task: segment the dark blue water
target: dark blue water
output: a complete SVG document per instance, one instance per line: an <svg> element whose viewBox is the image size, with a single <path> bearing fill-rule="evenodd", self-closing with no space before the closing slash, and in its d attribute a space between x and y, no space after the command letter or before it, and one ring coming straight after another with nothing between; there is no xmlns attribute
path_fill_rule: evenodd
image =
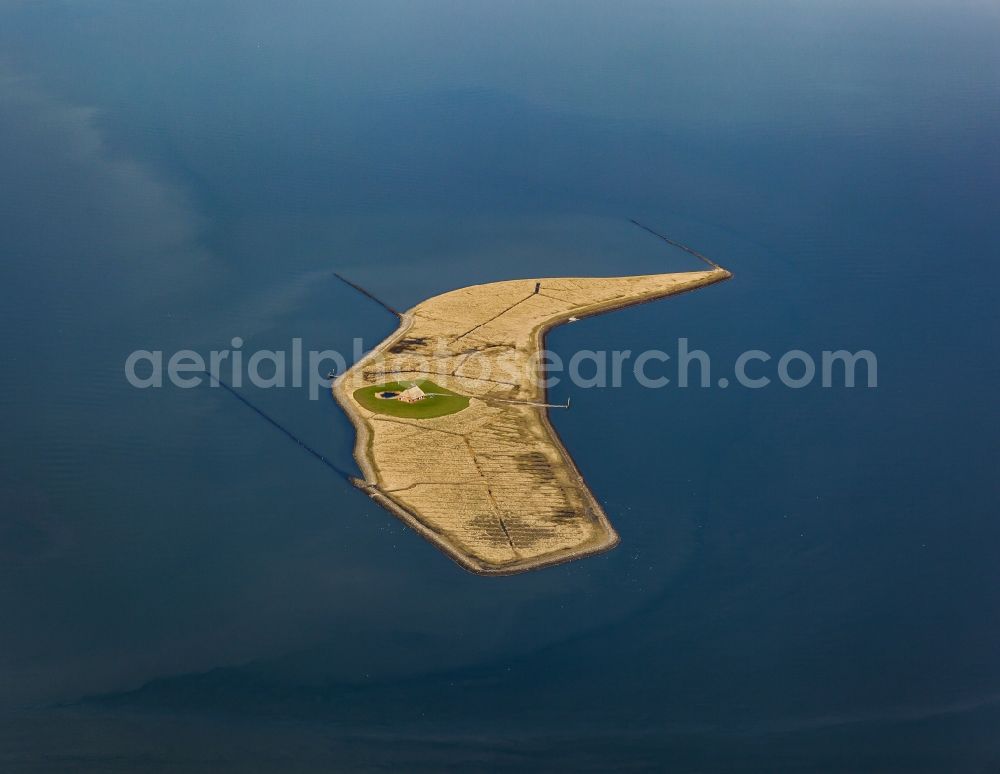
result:
<svg viewBox="0 0 1000 774"><path fill-rule="evenodd" d="M0 405L0 770L235 771L518 769L802 772L993 771L1000 767L1000 610L997 436L1000 147L1000 12L988 2L534 3L113 2L41 1L0 8L0 326L4 371ZM518 577L486 579L467 574L222 389L132 389L122 367L133 349L220 349L242 336L244 348L350 350L356 335L372 346L394 328L394 318L332 276L338 270L399 309L458 285L506 278L696 270L698 263L629 224L634 217L710 255L736 274L726 284L559 328L548 343L567 357L578 349L674 350L684 336L726 374L742 351L869 349L878 354L878 388L728 389L554 388L557 427L623 539L612 553ZM340 467L351 468L352 428L330 399L308 400L308 390L245 388L246 397Z"/></svg>

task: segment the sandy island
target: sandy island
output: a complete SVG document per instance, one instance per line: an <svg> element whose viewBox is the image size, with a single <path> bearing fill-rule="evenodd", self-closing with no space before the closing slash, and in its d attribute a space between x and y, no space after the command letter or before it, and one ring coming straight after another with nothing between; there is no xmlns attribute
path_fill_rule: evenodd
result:
<svg viewBox="0 0 1000 774"><path fill-rule="evenodd" d="M548 420L545 390L537 377L543 371L538 361L546 331L563 322L665 297L725 280L732 274L718 267L707 271L606 278L521 279L466 287L431 297L401 315L400 328L335 381L332 392L358 430L354 455L364 476L354 483L470 571L481 574L513 574L602 552L615 546L620 539ZM409 385L429 385L427 401L452 401L451 406L423 412L394 405L389 412L370 399L373 393L388 396Z"/></svg>

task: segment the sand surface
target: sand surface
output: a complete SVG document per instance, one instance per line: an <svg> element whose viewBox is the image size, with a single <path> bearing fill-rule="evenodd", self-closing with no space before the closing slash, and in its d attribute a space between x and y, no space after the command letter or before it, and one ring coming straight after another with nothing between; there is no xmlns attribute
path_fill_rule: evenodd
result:
<svg viewBox="0 0 1000 774"><path fill-rule="evenodd" d="M355 457L364 476L357 484L464 567L480 574L511 574L604 551L619 542L616 533L547 419L545 393L538 361L545 331L561 322L663 297L728 279L729 271L718 270L609 278L550 278L513 280L461 288L426 300L401 315L400 328L335 382L332 390L358 430ZM394 418L367 410L354 399L353 392L361 387L397 381L426 379L471 399L468 408L446 416L424 419Z"/></svg>

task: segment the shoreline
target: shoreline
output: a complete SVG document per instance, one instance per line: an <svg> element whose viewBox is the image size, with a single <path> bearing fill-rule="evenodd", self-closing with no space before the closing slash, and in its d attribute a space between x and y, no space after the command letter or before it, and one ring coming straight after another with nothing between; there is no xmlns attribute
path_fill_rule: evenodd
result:
<svg viewBox="0 0 1000 774"><path fill-rule="evenodd" d="M584 497L589 514L601 527L601 538L588 543L534 557L528 557L497 566L484 563L469 554L426 523L418 514L379 487L379 471L372 458L371 445L375 433L368 420L358 409L346 385L348 375L377 359L406 336L415 323L414 309L439 296L435 296L400 314L400 325L396 330L337 378L331 387L332 394L355 427L356 437L353 455L364 478L350 477L352 483L434 545L465 570L484 576L501 576L517 574L603 553L618 545L620 538L551 421L548 407L539 406L537 415L541 428L561 457L570 476L577 482ZM553 328L566 323L572 317L579 319L654 301L700 288L729 279L733 275L725 269L718 268L708 272L690 272L698 275L680 285L634 298L595 302L588 306L572 308L546 319L529 333L532 347L527 355L534 357L544 349L545 335ZM533 382L533 398L547 404L548 389ZM493 283L485 283L460 289L480 288ZM482 400L471 395L470 400Z"/></svg>

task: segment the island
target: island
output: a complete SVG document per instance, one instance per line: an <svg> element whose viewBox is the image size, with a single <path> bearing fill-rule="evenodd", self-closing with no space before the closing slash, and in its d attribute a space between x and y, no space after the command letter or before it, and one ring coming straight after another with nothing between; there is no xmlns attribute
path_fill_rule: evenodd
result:
<svg viewBox="0 0 1000 774"><path fill-rule="evenodd" d="M518 279L464 287L428 299L400 314L400 328L335 380L331 390L358 430L354 455L363 475L352 482L468 570L485 575L512 574L596 554L616 546L619 537L550 422L541 354L546 331L558 324L699 288L731 277L721 266L705 271L614 277Z"/></svg>

